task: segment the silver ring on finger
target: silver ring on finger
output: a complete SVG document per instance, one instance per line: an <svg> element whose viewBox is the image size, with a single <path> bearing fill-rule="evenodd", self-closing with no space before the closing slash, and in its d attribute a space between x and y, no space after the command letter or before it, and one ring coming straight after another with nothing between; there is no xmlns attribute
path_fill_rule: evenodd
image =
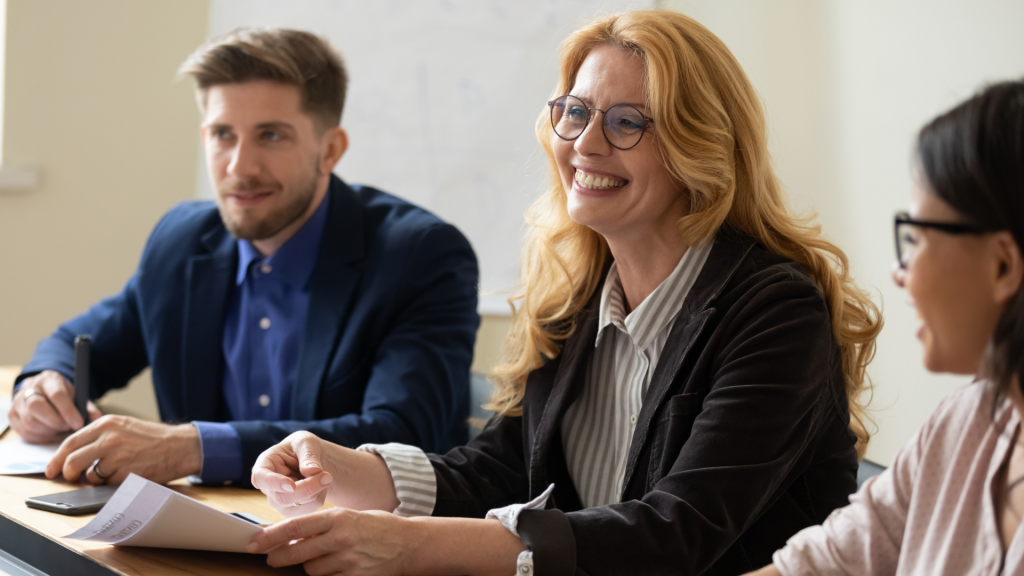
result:
<svg viewBox="0 0 1024 576"><path fill-rule="evenodd" d="M105 484L111 476L108 474L104 474L99 467L99 460L93 466L93 471L96 476Z"/></svg>
<svg viewBox="0 0 1024 576"><path fill-rule="evenodd" d="M59 414L59 411L47 395L43 393L38 390L33 388L24 394L23 398L23 402L27 404L29 398L35 395L42 397L50 406L53 410Z"/></svg>

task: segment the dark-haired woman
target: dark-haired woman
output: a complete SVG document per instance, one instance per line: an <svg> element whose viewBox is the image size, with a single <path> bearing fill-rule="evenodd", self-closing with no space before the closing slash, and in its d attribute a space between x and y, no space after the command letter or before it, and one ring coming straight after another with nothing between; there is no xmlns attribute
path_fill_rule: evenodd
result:
<svg viewBox="0 0 1024 576"><path fill-rule="evenodd" d="M897 456L890 470L864 484L848 506L833 513L823 525L802 530L774 555L775 564L756 572L757 576L828 574L1004 574L1024 574L1024 449L1020 425L1024 404L1019 376L1024 359L1024 300L1020 293L1024 269L1021 252L1024 241L1024 81L995 85L926 125L918 137L919 175L911 197L911 212L896 217L898 263L894 268L894 282L906 289L923 322L917 334L924 346L924 365L931 371L978 375L978 380L945 398L928 422Z"/></svg>

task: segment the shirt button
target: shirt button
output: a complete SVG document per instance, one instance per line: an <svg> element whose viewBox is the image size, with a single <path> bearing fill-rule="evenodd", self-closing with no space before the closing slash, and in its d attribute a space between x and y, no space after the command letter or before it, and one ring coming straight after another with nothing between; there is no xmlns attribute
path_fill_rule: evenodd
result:
<svg viewBox="0 0 1024 576"><path fill-rule="evenodd" d="M636 414L632 414L630 417L630 423L634 425L637 423L638 418Z"/></svg>
<svg viewBox="0 0 1024 576"><path fill-rule="evenodd" d="M261 407L267 407L270 403L270 398L268 395L264 394L259 396L258 401Z"/></svg>
<svg viewBox="0 0 1024 576"><path fill-rule="evenodd" d="M266 330L270 328L271 324L271 322L269 318L265 317L259 321L259 325L262 329Z"/></svg>
<svg viewBox="0 0 1024 576"><path fill-rule="evenodd" d="M272 266L268 263L264 263L260 268L263 273L265 274L269 274L272 270Z"/></svg>

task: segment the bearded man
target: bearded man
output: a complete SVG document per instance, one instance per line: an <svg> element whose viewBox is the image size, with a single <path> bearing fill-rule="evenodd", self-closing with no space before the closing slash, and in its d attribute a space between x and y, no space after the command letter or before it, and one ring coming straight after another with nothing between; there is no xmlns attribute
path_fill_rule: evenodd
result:
<svg viewBox="0 0 1024 576"><path fill-rule="evenodd" d="M200 47L182 66L181 74L193 77L202 118L201 133L216 201L187 201L168 212L155 228L143 252L139 267L122 292L101 302L42 341L18 380L10 414L12 428L30 443L63 442L45 472L74 481L83 473L90 482L119 484L131 472L161 483L192 474L204 483L247 485L255 457L293 432L303 429L345 446L396 441L440 453L467 440L469 366L479 318L476 312L478 271L472 247L456 229L422 209L368 186L349 186L331 172L348 147L347 133L340 126L348 78L340 57L325 41L307 32L279 29L240 29ZM79 334L91 334L90 399L122 386L149 365L163 423L101 414L91 402L86 426L73 401L74 339Z"/></svg>

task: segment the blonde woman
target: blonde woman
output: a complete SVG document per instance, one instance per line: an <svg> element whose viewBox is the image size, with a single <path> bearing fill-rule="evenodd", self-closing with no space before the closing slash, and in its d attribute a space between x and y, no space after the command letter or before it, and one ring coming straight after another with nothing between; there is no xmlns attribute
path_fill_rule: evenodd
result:
<svg viewBox="0 0 1024 576"><path fill-rule="evenodd" d="M739 64L720 40L693 20L672 11L632 12L596 20L563 43L559 84L538 123L538 136L551 161L552 186L529 211L533 232L524 254L523 287L492 404L498 414L475 440L442 456L399 445L364 446L355 452L300 432L260 456L252 480L287 515L298 516L262 531L250 545L274 566L303 563L308 573L383 574L615 574L740 573L764 564L789 535L822 520L854 490L858 450L867 442L859 399L880 322L876 308L848 278L844 254L787 211L769 160L762 109ZM313 513L325 499L339 507Z"/></svg>

